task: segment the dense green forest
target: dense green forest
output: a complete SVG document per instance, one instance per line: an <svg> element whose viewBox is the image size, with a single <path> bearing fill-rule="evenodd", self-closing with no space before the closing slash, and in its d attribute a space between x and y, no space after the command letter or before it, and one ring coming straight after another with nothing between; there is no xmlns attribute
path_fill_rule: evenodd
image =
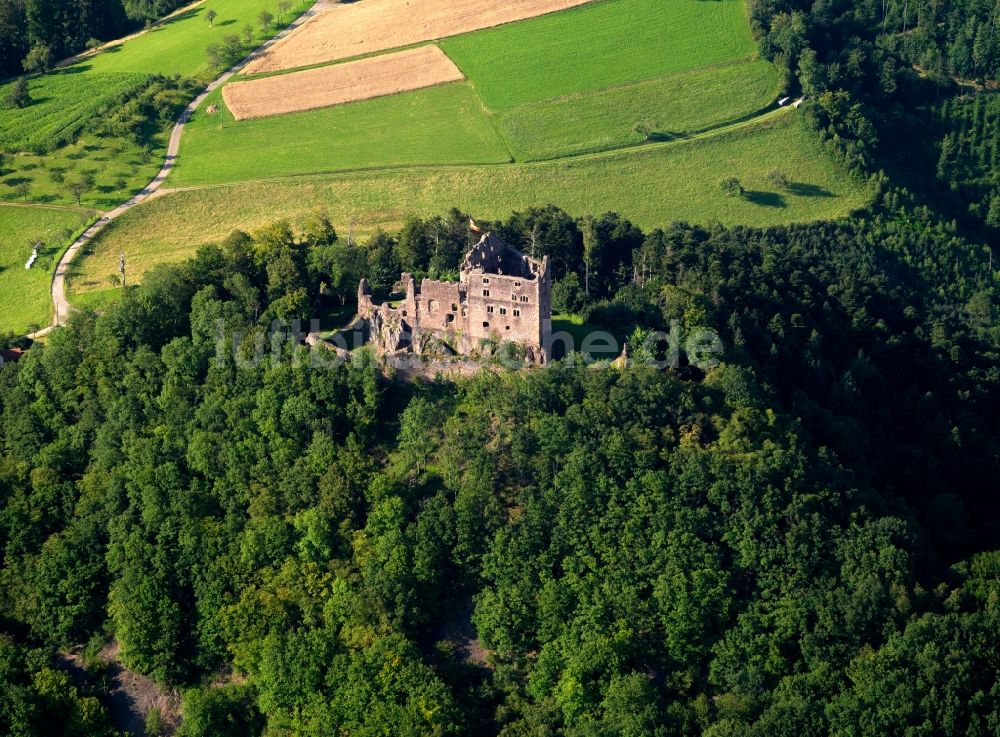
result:
<svg viewBox="0 0 1000 737"><path fill-rule="evenodd" d="M180 0L36 0L0 0L0 78L16 75L26 71L40 71L55 61L83 50L94 43L112 40L163 16L184 3Z"/></svg>
<svg viewBox="0 0 1000 737"><path fill-rule="evenodd" d="M125 666L186 690L184 734L368 734L767 735L995 734L1000 722L1000 557L992 495L1000 468L1000 346L995 287L982 249L888 191L868 219L767 230L673 227L646 234L612 213L578 223L553 207L522 212L490 227L526 248L550 254L561 273L559 300L576 299L590 324L633 339L672 322L716 329L727 348L721 364L705 373L688 364L662 372L637 361L627 369L591 366L579 355L537 372L488 371L456 384L407 384L387 380L367 356L332 370L316 364L280 324L337 305L353 286L350 268L376 273L457 269L468 217L458 211L350 245L320 216L298 234L281 222L252 235L237 233L183 265L162 267L101 315L76 313L71 324L0 373L0 475L4 660L0 731L40 735L55 712L69 733L101 735L107 726L90 693L64 677L53 650L117 638ZM490 661L467 657L461 635L471 622ZM580 293L576 262L592 265L592 294ZM256 339L277 350L279 359L251 360Z"/></svg>

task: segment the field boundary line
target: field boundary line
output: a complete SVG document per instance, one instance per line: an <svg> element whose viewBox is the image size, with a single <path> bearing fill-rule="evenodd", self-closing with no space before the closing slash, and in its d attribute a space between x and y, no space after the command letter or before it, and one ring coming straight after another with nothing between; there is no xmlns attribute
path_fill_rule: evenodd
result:
<svg viewBox="0 0 1000 737"><path fill-rule="evenodd" d="M44 203L24 202L5 202L0 202L0 207L9 207L30 208L93 213L100 213L101 211L97 208L92 208L83 206L65 205L53 205Z"/></svg>

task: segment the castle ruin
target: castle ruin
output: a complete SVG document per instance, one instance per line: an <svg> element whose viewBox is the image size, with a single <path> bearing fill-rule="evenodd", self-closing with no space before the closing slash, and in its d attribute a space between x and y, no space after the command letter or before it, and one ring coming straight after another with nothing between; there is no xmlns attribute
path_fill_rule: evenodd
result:
<svg viewBox="0 0 1000 737"><path fill-rule="evenodd" d="M412 274L403 273L400 282L406 297L395 307L386 303L375 305L367 280L362 278L358 292L358 315L367 323L373 344L382 352L410 351L419 354L445 350L467 355L504 342L514 343L524 350L526 363L542 365L549 359L546 353L551 338L551 279L548 256L538 260L525 255L491 233L486 233L464 258L458 283L423 279L418 286Z"/></svg>

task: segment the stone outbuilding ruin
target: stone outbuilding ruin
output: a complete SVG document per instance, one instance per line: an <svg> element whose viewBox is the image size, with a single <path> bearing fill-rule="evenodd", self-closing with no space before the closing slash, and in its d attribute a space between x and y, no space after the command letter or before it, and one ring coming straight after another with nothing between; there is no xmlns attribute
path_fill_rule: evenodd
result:
<svg viewBox="0 0 1000 737"><path fill-rule="evenodd" d="M412 274L403 273L400 282L406 297L395 307L386 303L375 305L366 279L360 282L358 293L358 316L367 322L372 342L381 352L411 351L418 354L447 350L467 355L508 341L524 349L526 363L542 365L549 359L546 353L551 337L551 277L548 256L538 260L525 255L491 233L486 233L464 258L458 283L423 279L418 286Z"/></svg>

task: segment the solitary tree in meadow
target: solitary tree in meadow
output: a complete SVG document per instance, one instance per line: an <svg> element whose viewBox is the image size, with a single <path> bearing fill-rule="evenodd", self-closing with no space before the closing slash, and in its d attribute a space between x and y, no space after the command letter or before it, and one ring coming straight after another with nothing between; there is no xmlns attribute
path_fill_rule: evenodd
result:
<svg viewBox="0 0 1000 737"><path fill-rule="evenodd" d="M258 17L260 23L263 31L266 33L270 28L274 20L274 16L269 12L265 10L260 13Z"/></svg>
<svg viewBox="0 0 1000 737"><path fill-rule="evenodd" d="M31 99L27 80L21 76L12 86L5 98L5 103L8 108L17 109L25 108L31 104Z"/></svg>
<svg viewBox="0 0 1000 737"><path fill-rule="evenodd" d="M26 181L21 181L15 186L14 190L18 198L27 201L29 195L30 195L32 187L30 182Z"/></svg>
<svg viewBox="0 0 1000 737"><path fill-rule="evenodd" d="M291 8L291 3L287 0L280 0L277 5L278 10L278 14L279 20L283 20L286 14Z"/></svg>
<svg viewBox="0 0 1000 737"><path fill-rule="evenodd" d="M737 198L743 196L745 192L743 185L737 177L727 177L720 181L720 187L728 196Z"/></svg>
<svg viewBox="0 0 1000 737"><path fill-rule="evenodd" d="M790 179L783 171L775 169L768 172L767 175L768 180L773 186L784 189L790 185Z"/></svg>
<svg viewBox="0 0 1000 737"><path fill-rule="evenodd" d="M243 39L247 45L252 45L254 38L254 30L252 25L248 23L244 25L243 30Z"/></svg>
<svg viewBox="0 0 1000 737"><path fill-rule="evenodd" d="M95 178L93 174L89 172L82 172L79 176L70 181L68 189L78 205L81 205L82 196L92 190L95 184Z"/></svg>
<svg viewBox="0 0 1000 737"><path fill-rule="evenodd" d="M217 17L217 12L213 9L209 9L206 13L206 19L209 23L210 27L214 27L214 21Z"/></svg>

